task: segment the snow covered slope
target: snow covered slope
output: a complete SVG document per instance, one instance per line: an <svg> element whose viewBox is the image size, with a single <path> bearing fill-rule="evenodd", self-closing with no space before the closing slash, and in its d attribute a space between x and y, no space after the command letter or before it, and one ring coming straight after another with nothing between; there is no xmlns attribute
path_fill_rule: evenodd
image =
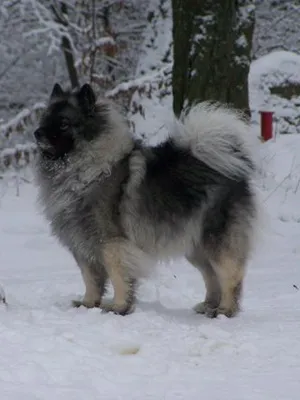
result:
<svg viewBox="0 0 300 400"><path fill-rule="evenodd" d="M5 289L8 305L0 304L0 394L4 400L173 400L298 400L300 389L300 269L300 135L290 135L259 146L262 172L257 184L269 214L268 224L264 228L264 240L249 266L246 282L242 313L234 319L218 318L212 321L191 311L191 307L205 295L201 276L184 259L170 265L163 265L157 277L142 283L138 297L139 302L135 313L126 317L104 314L98 310L74 309L70 307L70 300L83 293L83 284L79 272L70 256L51 238L45 221L37 213L35 202L36 191L32 184L21 181L19 197L14 182L10 179L1 183L0 223L0 281Z"/></svg>

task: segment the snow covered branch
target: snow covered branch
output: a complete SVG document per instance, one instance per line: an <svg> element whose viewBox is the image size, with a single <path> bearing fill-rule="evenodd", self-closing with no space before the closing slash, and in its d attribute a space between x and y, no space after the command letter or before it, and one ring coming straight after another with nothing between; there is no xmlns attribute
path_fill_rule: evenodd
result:
<svg viewBox="0 0 300 400"><path fill-rule="evenodd" d="M8 139L12 134L19 133L23 133L26 126L30 125L34 125L41 114L45 107L44 103L37 103L30 109L24 109L20 112L13 118L7 122L0 124L0 138Z"/></svg>
<svg viewBox="0 0 300 400"><path fill-rule="evenodd" d="M106 97L116 100L125 97L130 100L134 92L136 92L140 95L145 93L149 98L154 85L158 85L161 89L165 82L165 81L171 78L172 67L172 63L170 63L160 70L152 74L147 75L136 79L121 83L111 90L106 92Z"/></svg>
<svg viewBox="0 0 300 400"><path fill-rule="evenodd" d="M30 143L21 145L21 144L17 145L13 148L7 148L3 150L0 150L0 171L6 170L10 168L17 169L24 167L28 165L33 161L36 156L37 152L36 147L33 143Z"/></svg>

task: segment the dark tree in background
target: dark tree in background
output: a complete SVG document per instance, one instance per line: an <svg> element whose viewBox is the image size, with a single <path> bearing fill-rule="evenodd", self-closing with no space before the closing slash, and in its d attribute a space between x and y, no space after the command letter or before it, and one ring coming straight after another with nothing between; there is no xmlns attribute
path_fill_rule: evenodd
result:
<svg viewBox="0 0 300 400"><path fill-rule="evenodd" d="M254 0L172 0L173 18L174 61L173 70L173 107L175 114L179 115L183 107L197 100L215 100L228 103L250 115L248 89L248 78L251 55L252 39L254 27Z"/></svg>

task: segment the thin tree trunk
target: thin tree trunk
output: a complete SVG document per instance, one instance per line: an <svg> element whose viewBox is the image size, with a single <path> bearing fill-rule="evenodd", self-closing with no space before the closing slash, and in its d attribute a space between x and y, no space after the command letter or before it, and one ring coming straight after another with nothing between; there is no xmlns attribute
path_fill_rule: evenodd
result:
<svg viewBox="0 0 300 400"><path fill-rule="evenodd" d="M209 100L214 100L228 103L250 115L248 88L248 79L254 22L254 1L250 0L172 0L173 12L173 31L174 53L173 78L173 107L175 114L179 115L183 107L196 101Z"/></svg>
<svg viewBox="0 0 300 400"><path fill-rule="evenodd" d="M74 56L69 38L67 36L63 36L62 39L62 47L63 51L70 80L72 88L78 88L79 86L79 81L75 64ZM67 7L66 3L61 3L61 10L63 14L67 15Z"/></svg>
<svg viewBox="0 0 300 400"><path fill-rule="evenodd" d="M79 82L76 68L75 67L75 63L73 54L71 46L69 39L65 36L63 36L62 39L62 48L64 55L68 72L69 78L73 89L79 87Z"/></svg>
<svg viewBox="0 0 300 400"><path fill-rule="evenodd" d="M71 44L69 38L63 34L62 38L61 47L63 51L67 69L72 88L79 88L79 81L77 71L75 66L75 62ZM58 10L53 6L51 6L52 12L54 13L56 21L57 22L65 26L68 26L67 20L64 17L68 11L66 3L62 2L60 4L60 10Z"/></svg>

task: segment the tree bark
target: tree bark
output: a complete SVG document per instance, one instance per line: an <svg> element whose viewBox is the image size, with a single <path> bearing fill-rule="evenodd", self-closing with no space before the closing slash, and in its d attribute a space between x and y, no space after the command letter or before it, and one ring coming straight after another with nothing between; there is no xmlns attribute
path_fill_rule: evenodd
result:
<svg viewBox="0 0 300 400"><path fill-rule="evenodd" d="M189 105L196 101L210 100L228 103L250 115L248 87L248 79L251 57L252 39L254 27L254 0L172 0L173 18L173 36L174 54L173 77L173 106L174 112L178 116L184 107Z"/></svg>

